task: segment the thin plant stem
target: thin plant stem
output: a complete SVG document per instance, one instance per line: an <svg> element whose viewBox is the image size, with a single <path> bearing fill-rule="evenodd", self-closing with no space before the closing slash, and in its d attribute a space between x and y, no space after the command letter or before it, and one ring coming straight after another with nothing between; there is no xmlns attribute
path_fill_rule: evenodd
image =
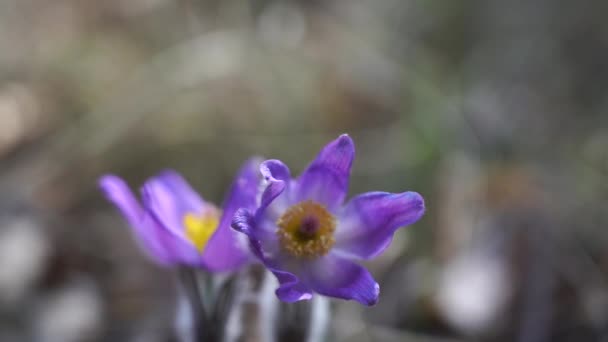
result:
<svg viewBox="0 0 608 342"><path fill-rule="evenodd" d="M212 342L217 340L215 338L216 334L215 327L212 326L207 312L204 306L204 300L201 294L195 270L185 267L180 267L178 270L178 276L180 288L182 289L189 304L192 315L192 335L195 342Z"/></svg>
<svg viewBox="0 0 608 342"><path fill-rule="evenodd" d="M305 340L308 342L322 342L326 340L327 336L331 313L330 300L323 296L317 295L311 300L310 321L307 339Z"/></svg>

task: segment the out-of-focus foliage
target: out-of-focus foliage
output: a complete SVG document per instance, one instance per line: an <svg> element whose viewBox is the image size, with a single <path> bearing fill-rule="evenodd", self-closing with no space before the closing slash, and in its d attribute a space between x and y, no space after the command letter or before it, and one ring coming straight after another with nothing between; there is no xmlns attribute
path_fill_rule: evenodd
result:
<svg viewBox="0 0 608 342"><path fill-rule="evenodd" d="M606 338L608 321L608 234L604 231L608 221L608 26L605 3L550 0L531 1L289 0L156 0L56 1L4 0L0 5L0 340L74 341L87 340L170 341L173 321L173 274L144 260L119 216L102 198L95 185L98 176L110 170L137 184L163 167L177 168L210 200L218 202L241 162L251 154L282 159L298 173L325 142L346 131L357 144L357 159L351 181L351 194L378 188L395 192L415 189L427 199L427 216L418 224L398 233L388 253L369 265L379 277L382 291L379 305L366 311L353 303L335 302L332 329L334 341L591 341Z"/></svg>

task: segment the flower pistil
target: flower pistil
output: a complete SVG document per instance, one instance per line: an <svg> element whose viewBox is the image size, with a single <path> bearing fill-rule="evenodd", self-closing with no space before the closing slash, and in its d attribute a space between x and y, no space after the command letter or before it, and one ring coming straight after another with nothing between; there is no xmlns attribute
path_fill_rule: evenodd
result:
<svg viewBox="0 0 608 342"><path fill-rule="evenodd" d="M184 216L183 221L185 228L185 233L190 242L196 247L199 252L203 251L209 240L219 226L220 210L210 210L202 215L198 215L193 213L188 213Z"/></svg>
<svg viewBox="0 0 608 342"><path fill-rule="evenodd" d="M276 232L282 249L293 256L300 258L305 258L310 259L325 255L328 253L335 243L334 234L336 223L334 216L330 214L324 206L314 201L307 200L296 204L288 208L276 222L278 228Z"/></svg>

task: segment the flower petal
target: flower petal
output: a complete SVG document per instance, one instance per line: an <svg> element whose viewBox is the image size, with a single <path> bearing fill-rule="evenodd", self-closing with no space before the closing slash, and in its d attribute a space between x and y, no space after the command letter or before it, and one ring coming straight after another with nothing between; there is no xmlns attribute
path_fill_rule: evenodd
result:
<svg viewBox="0 0 608 342"><path fill-rule="evenodd" d="M260 171L267 185L262 194L260 205L256 212L256 219L261 220L264 215L268 215L271 221L277 213L281 212L287 204L287 194L283 194L290 182L290 172L287 166L279 160L265 160L260 166ZM266 212L268 208L269 213Z"/></svg>
<svg viewBox="0 0 608 342"><path fill-rule="evenodd" d="M131 228L136 240L147 256L148 256L160 265L170 265L175 262L175 258L169 253L168 246L175 237L168 232L163 231L154 220L145 213L124 180L114 175L106 175L99 179L99 185L108 200L118 207L127 221Z"/></svg>
<svg viewBox="0 0 608 342"><path fill-rule="evenodd" d="M421 195L415 192L407 192L396 194L384 192L369 192L353 198L346 206L340 216L335 236L336 244L333 249L344 255L356 258L370 259L376 256L389 246L395 231L399 228L413 223L420 219L425 210L424 201Z"/></svg>
<svg viewBox="0 0 608 342"><path fill-rule="evenodd" d="M236 269L244 263L247 259L247 253L239 244L239 238L240 234L230 228L233 217L238 208L255 209L257 195L260 179L258 170L260 163L260 159L256 158L252 158L243 165L229 190L228 195L223 206L223 213L218 228L211 238L204 251L203 256L203 260L206 266L212 271L227 271Z"/></svg>
<svg viewBox="0 0 608 342"><path fill-rule="evenodd" d="M195 266L201 265L201 260L198 252L194 246L181 239L161 226L152 215L145 215L142 224L145 228L142 234L138 234L138 240L150 258L151 258L159 264L166 266L173 266L183 264Z"/></svg>
<svg viewBox="0 0 608 342"><path fill-rule="evenodd" d="M248 238L251 252L260 260L265 260L267 255L270 256L274 254L279 250L278 241L275 233L259 228L254 215L249 209L241 208L234 214L231 227L238 232L245 234Z"/></svg>
<svg viewBox="0 0 608 342"><path fill-rule="evenodd" d="M324 257L319 258L305 265L303 276L307 285L311 287L317 293L327 296L349 300L355 300L364 305L370 306L377 303L379 296L379 286L368 271L363 267L355 263L330 254Z"/></svg>
<svg viewBox="0 0 608 342"><path fill-rule="evenodd" d="M256 228L254 215L248 209L244 208L239 208L236 212L233 217L231 224L231 227L236 231L242 233L246 235L249 241L251 252L262 261L264 257L260 241L256 233Z"/></svg>
<svg viewBox="0 0 608 342"><path fill-rule="evenodd" d="M183 221L186 214L199 214L203 212L205 208L205 203L202 199L177 172L171 170L167 170L148 180L144 185L142 189L142 198L144 207L154 215L161 225L165 227L177 236L186 239L185 237Z"/></svg>
<svg viewBox="0 0 608 342"><path fill-rule="evenodd" d="M269 267L269 268L277 278L280 284L279 288L275 292L277 296L280 300L284 302L291 303L303 300L310 300L312 297L312 290L299 280L295 275L291 273L286 271L282 271Z"/></svg>
<svg viewBox="0 0 608 342"><path fill-rule="evenodd" d="M287 181L291 178L289 169L284 163L279 160L274 159L270 159L263 162L260 166L260 171L266 179L271 178L280 180Z"/></svg>
<svg viewBox="0 0 608 342"><path fill-rule="evenodd" d="M264 265L268 269L276 276L280 284L279 288L276 290L276 294L282 301L289 302L293 302L301 300L306 300L312 298L312 291L304 284L292 273L279 269L277 261L281 258L269 258L267 251L263 250L262 243L256 234L255 219L253 214L246 209L239 209L234 216L232 224L232 228L246 235L249 240L251 251Z"/></svg>
<svg viewBox="0 0 608 342"><path fill-rule="evenodd" d="M143 215L143 211L139 203L133 194L133 193L124 180L114 175L105 175L100 178L98 183L106 198L116 206L131 226L136 229L140 226Z"/></svg>
<svg viewBox="0 0 608 342"><path fill-rule="evenodd" d="M342 204L347 193L351 167L355 153L355 148L352 140L348 135L344 134L323 148L316 158L307 168L302 174L298 180L297 197L297 201L301 201L309 199L326 205L331 210Z"/></svg>

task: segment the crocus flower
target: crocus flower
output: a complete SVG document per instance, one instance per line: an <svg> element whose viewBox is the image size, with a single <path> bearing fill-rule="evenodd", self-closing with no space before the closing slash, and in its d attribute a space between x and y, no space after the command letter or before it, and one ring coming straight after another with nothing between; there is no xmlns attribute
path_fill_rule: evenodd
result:
<svg viewBox="0 0 608 342"><path fill-rule="evenodd" d="M288 167L279 160L267 160L259 166L266 183L256 211L246 207L238 210L231 226L248 237L252 251L276 277L280 284L275 294L283 301L288 302L310 299L314 292L326 296L357 301L365 305L374 305L379 299L379 286L367 270L356 262L374 258L388 247L396 230L400 227L414 223L424 214L424 199L416 192L391 193L385 192L369 192L356 196L343 206L347 191L351 166L355 155L354 143L348 135L342 135L323 148L317 157L297 179L292 179Z"/></svg>
<svg viewBox="0 0 608 342"><path fill-rule="evenodd" d="M231 219L238 208L254 208L259 184L258 170L259 161L252 159L245 163L239 172L229 191L223 207L223 212L210 203L203 200L176 171L168 170L164 171L146 181L141 190L141 205L127 185L122 179L114 175L106 175L100 178L99 184L108 200L117 206L131 227L137 240L147 255L160 265L167 266L185 265L199 267L214 272L235 270L248 260L247 244L239 241L239 235L230 228Z"/></svg>

